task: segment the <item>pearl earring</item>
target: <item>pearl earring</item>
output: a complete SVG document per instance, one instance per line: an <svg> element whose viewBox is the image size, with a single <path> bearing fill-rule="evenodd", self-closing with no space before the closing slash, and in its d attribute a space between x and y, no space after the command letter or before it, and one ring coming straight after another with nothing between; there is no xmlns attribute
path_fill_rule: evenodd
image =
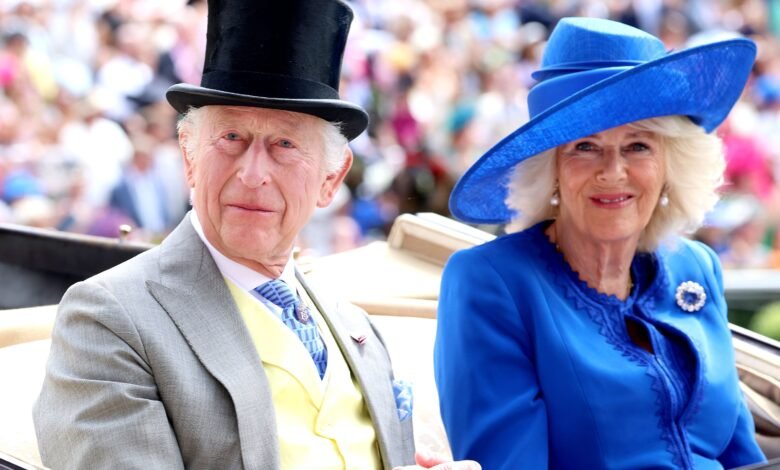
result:
<svg viewBox="0 0 780 470"><path fill-rule="evenodd" d="M560 205L560 200L558 191L557 188L551 197L549 202L551 206L556 207Z"/></svg>
<svg viewBox="0 0 780 470"><path fill-rule="evenodd" d="M668 206L670 201L669 200L668 194L665 192L663 192L660 197L658 203L660 207L666 207Z"/></svg>

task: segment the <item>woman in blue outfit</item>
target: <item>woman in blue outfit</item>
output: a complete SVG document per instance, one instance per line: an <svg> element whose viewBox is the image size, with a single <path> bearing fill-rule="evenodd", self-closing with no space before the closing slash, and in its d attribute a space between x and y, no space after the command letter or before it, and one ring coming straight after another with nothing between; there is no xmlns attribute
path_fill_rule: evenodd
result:
<svg viewBox="0 0 780 470"><path fill-rule="evenodd" d="M708 247L673 235L697 227L716 201L724 164L720 140L711 133L725 117L742 92L756 53L752 41L736 38L667 54L659 39L623 24L598 19L570 18L562 20L552 33L528 100L531 120L492 148L467 171L451 194L450 207L457 218L472 223L508 223L515 232L452 256L442 278L435 355L435 369L443 419L455 458L478 460L485 469L556 469L729 468L765 460L754 438L754 425L739 388L718 259Z"/></svg>

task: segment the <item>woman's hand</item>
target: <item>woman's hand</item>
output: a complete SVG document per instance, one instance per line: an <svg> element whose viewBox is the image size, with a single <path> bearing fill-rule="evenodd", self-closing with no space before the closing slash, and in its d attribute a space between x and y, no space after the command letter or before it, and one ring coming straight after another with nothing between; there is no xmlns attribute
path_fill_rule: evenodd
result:
<svg viewBox="0 0 780 470"><path fill-rule="evenodd" d="M481 470L481 465L475 461L470 460L458 461L447 461L440 456L427 454L420 452L416 452L415 456L416 464L412 466L396 467L392 470L416 470L420 469L441 470Z"/></svg>

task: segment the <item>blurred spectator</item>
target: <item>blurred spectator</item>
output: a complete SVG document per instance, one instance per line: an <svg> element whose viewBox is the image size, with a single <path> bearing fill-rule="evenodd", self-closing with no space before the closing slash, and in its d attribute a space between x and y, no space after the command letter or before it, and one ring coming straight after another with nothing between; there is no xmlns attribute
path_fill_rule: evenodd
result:
<svg viewBox="0 0 780 470"><path fill-rule="evenodd" d="M43 196L43 190L40 183L37 178L28 171L24 169L18 169L6 173L0 185L2 188L2 200L8 204L12 204L18 200L30 196Z"/></svg>
<svg viewBox="0 0 780 470"><path fill-rule="evenodd" d="M122 173L122 165L132 157L132 145L124 129L116 122L105 116L109 98L99 92L94 92L88 97L76 103L63 118L63 123L58 138L64 157L75 161L84 172L85 190L85 200L95 208L99 208L107 204L110 192L119 181Z"/></svg>
<svg viewBox="0 0 780 470"><path fill-rule="evenodd" d="M6 95L17 103L33 106L37 105L37 92L34 88L28 65L25 60L28 47L28 41L26 36L19 32L11 32L4 37L3 48L0 52L0 85Z"/></svg>
<svg viewBox="0 0 780 470"><path fill-rule="evenodd" d="M34 227L51 229L55 227L57 220L56 210L52 201L47 197L40 195L28 195L17 199L10 205L13 217L13 221L16 223Z"/></svg>
<svg viewBox="0 0 780 470"><path fill-rule="evenodd" d="M134 138L133 145L133 155L130 161L124 168L119 182L111 192L109 205L134 221L134 226L143 229L152 238L160 237L168 231L175 222L168 212L165 182L161 176L155 161L155 156L152 139L145 135L139 135Z"/></svg>
<svg viewBox="0 0 780 470"><path fill-rule="evenodd" d="M101 91L105 116L120 122L125 120L135 109L131 98L141 96L148 85L152 82L156 57L151 50L148 38L150 34L149 25L134 22L120 24L112 33L112 38L106 46L104 61L97 70L97 79L96 88Z"/></svg>
<svg viewBox="0 0 780 470"><path fill-rule="evenodd" d="M698 238L714 248L719 255L725 268L769 267L771 247L766 246L764 242L766 234L766 221L764 212L760 201L755 195L747 193L732 193L719 201L714 210L710 213L705 221L705 228L700 230Z"/></svg>
<svg viewBox="0 0 780 470"><path fill-rule="evenodd" d="M751 130L755 125L756 119L753 112L746 110L742 107L734 111L731 115L719 128L719 133L723 140L727 166L724 176L726 185L724 189L728 192L751 194L764 201L770 198L775 189L775 182L771 162L762 144Z"/></svg>

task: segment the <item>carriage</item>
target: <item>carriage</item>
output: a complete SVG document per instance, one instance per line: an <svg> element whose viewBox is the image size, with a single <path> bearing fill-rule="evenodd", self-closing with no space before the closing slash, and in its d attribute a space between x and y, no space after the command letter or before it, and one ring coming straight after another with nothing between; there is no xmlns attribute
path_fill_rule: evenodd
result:
<svg viewBox="0 0 780 470"><path fill-rule="evenodd" d="M434 214L403 214L396 219L387 241L379 241L345 252L314 259L298 258L297 263L311 281L364 308L371 316L386 341L397 376L414 383L415 393L415 441L419 447L446 454L449 450L438 412L438 399L433 379L432 355L439 282L444 263L454 251L490 240L493 236L485 232ZM41 467L32 421L31 409L42 382L57 303L69 285L120 263L148 249L151 245L9 225L0 225L0 378L0 469L36 469ZM780 343L735 325L730 325L742 387L755 420L757 439L768 458L780 458ZM726 271L723 278L730 308L741 311L753 310L764 303L780 299L780 273L768 271Z"/></svg>

